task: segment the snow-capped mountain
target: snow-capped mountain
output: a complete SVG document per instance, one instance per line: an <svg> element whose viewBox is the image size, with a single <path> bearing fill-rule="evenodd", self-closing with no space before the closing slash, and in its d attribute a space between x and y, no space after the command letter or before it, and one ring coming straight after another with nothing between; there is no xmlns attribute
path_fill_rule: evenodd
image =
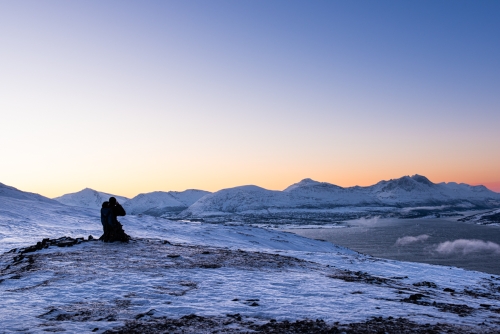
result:
<svg viewBox="0 0 500 334"><path fill-rule="evenodd" d="M407 206L412 205L425 205L462 204L481 207L491 207L500 204L500 194L494 192L483 186L471 186L463 183L459 184L453 182L434 184L424 176L418 175L412 176L405 176L401 178L387 181L382 181L372 186L366 188L372 195L383 203L387 205Z"/></svg>
<svg viewBox="0 0 500 334"><path fill-rule="evenodd" d="M361 187L357 187L345 188L325 182L319 182L309 179L305 179L286 188L283 192L288 198L291 207L308 208L318 209L325 208L330 208L342 206L380 206L383 204L372 196Z"/></svg>
<svg viewBox="0 0 500 334"><path fill-rule="evenodd" d="M178 213L186 209L201 198L210 193L206 191L193 189L189 189L181 192L173 191L166 192L158 191L144 194L140 194L124 203L123 206L129 214L145 214L155 216L160 216L167 213Z"/></svg>
<svg viewBox="0 0 500 334"><path fill-rule="evenodd" d="M98 210L101 209L103 201L108 201L110 197L115 197L120 204L122 204L129 199L128 198L107 193L97 191L89 188L84 189L75 193L66 194L53 199L65 205L73 206L89 208Z"/></svg>
<svg viewBox="0 0 500 334"><path fill-rule="evenodd" d="M59 204L53 200L38 194L27 192L22 191L10 186L0 183L0 198L6 199L8 198L13 199L33 201L42 202L52 204Z"/></svg>
<svg viewBox="0 0 500 334"><path fill-rule="evenodd" d="M274 191L254 186L246 186L224 189L206 196L180 214L184 217L202 217L237 214L254 214L264 215L293 210L306 210L320 212L327 210L338 210L342 208L363 207L373 212L377 208L394 208L450 206L456 208L488 208L500 206L500 194L493 192L482 186L471 186L466 184L448 183L433 183L421 174L383 181L371 186L365 187L356 186L344 188L328 183L305 179L288 187L283 191Z"/></svg>
<svg viewBox="0 0 500 334"><path fill-rule="evenodd" d="M286 205L286 199L281 191L273 191L252 185L247 185L221 190L215 193L207 195L196 202L187 209L184 213L196 215L208 215L229 214L243 211L260 210L265 210L271 206L276 207L282 205Z"/></svg>

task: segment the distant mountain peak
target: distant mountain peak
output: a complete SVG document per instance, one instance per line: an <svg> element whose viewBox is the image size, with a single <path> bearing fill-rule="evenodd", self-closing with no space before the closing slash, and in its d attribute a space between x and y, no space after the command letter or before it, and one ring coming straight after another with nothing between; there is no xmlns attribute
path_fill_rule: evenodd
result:
<svg viewBox="0 0 500 334"><path fill-rule="evenodd" d="M428 185L433 185L434 183L430 181L427 177L418 174L414 174L416 175L411 176L411 179L420 183L422 183Z"/></svg>
<svg viewBox="0 0 500 334"><path fill-rule="evenodd" d="M179 212L187 208L205 195L210 194L210 192L196 189L190 189L183 191L171 191L167 192L163 191L156 191L148 193L142 193L124 203L124 208L131 214L143 214L156 216L160 216L163 214L172 214L172 212Z"/></svg>
<svg viewBox="0 0 500 334"><path fill-rule="evenodd" d="M314 185L316 184L320 184L320 182L313 180L310 178L305 178L298 182L291 185L287 187L284 191L290 191L297 188Z"/></svg>
<svg viewBox="0 0 500 334"><path fill-rule="evenodd" d="M313 188L320 189L343 189L343 188L333 184L326 182L321 182L313 180L310 178L305 178L299 182L291 185L284 190L286 192L294 191L298 189L309 189Z"/></svg>
<svg viewBox="0 0 500 334"><path fill-rule="evenodd" d="M66 205L73 206L85 207L95 209L100 209L103 202L108 200L110 197L114 197L121 203L122 203L128 200L126 197L116 195L97 191L93 189L87 187L77 192L63 195L53 199L59 202Z"/></svg>

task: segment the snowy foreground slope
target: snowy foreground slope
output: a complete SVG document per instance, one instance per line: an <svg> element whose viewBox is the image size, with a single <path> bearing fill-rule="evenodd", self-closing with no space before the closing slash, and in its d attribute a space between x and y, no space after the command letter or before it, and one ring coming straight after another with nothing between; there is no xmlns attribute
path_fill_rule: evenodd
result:
<svg viewBox="0 0 500 334"><path fill-rule="evenodd" d="M423 332L431 328L439 332L498 332L500 328L500 277L461 269L377 259L325 242L307 239L288 233L238 225L183 223L147 216L126 216L122 220L125 230L135 238L129 244L116 243L108 244L97 241L80 241L71 247L62 247L64 240L55 241L47 248L26 252L26 247L46 238L99 236L101 227L96 211L22 200L3 198L0 203L0 332L119 332L120 328L139 333L151 331L199 333L270 332L307 333L319 332L320 327L339 332L353 333L353 323L373 329L398 323L397 328ZM15 247L15 251L5 252Z"/></svg>

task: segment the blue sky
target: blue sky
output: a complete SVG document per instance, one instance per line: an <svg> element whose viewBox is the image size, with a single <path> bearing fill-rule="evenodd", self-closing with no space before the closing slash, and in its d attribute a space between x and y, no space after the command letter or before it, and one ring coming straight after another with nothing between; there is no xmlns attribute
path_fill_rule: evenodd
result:
<svg viewBox="0 0 500 334"><path fill-rule="evenodd" d="M277 190L306 177L346 186L365 185L414 173L426 175L434 182L449 181L486 184L493 187L500 182L500 134L500 63L500 2L489 1L167 1L0 1L0 110L2 117L0 139L7 144L0 149L3 159L0 182L53 197L86 187L132 196L140 192L194 188L213 190L244 184L255 184Z"/></svg>

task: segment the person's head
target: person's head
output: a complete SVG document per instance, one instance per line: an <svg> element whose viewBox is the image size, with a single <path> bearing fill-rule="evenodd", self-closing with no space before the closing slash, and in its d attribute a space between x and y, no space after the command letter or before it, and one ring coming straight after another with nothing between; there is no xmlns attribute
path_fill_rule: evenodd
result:
<svg viewBox="0 0 500 334"><path fill-rule="evenodd" d="M108 208L109 207L109 203L110 202L106 201L102 203L102 208Z"/></svg>
<svg viewBox="0 0 500 334"><path fill-rule="evenodd" d="M115 197L110 197L109 200L109 204L110 206L115 205L117 201Z"/></svg>

